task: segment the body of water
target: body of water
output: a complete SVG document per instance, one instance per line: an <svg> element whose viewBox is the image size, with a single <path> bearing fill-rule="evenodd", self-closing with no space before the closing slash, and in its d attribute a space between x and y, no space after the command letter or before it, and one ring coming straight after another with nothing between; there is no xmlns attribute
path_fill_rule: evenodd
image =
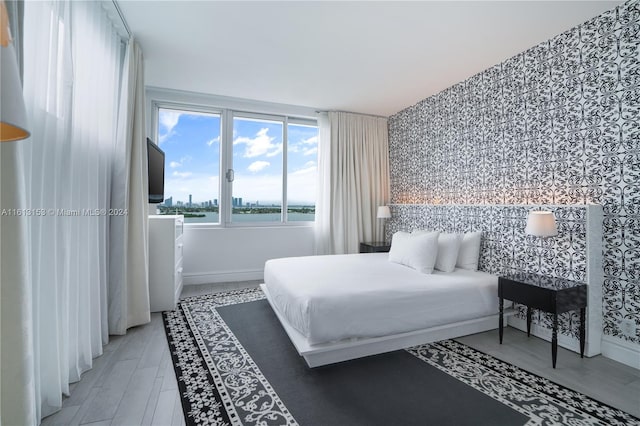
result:
<svg viewBox="0 0 640 426"><path fill-rule="evenodd" d="M232 222L237 223L260 222L267 222L280 223L281 217L280 213L267 213L263 214L236 214L232 215ZM201 212L206 216L204 217L199 217L185 218L185 223L218 223L219 219L219 214L216 212ZM291 222L314 221L315 215L314 213L305 214L303 213L288 213L288 221Z"/></svg>

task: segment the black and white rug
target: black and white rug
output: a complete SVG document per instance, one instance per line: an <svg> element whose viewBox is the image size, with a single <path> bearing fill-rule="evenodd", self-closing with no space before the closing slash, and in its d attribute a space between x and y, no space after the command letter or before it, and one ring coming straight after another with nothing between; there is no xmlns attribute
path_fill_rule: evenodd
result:
<svg viewBox="0 0 640 426"><path fill-rule="evenodd" d="M628 414L452 340L417 346L409 349L311 369L297 353L259 289L247 289L184 299L177 309L163 314L167 336L174 365L187 425L387 425L391 424L478 425L640 425L640 421Z"/></svg>

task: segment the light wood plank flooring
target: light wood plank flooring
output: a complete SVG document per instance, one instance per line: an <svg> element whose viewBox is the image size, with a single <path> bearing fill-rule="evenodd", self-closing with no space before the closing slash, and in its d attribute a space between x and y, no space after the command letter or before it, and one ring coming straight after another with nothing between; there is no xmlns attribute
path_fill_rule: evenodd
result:
<svg viewBox="0 0 640 426"><path fill-rule="evenodd" d="M579 354L559 347L556 369L552 369L551 350L551 343L536 337L527 337L526 333L511 327L506 327L503 344L499 344L498 330L494 330L456 339L476 349L574 390L634 415L640 418L640 370L625 365L602 356L597 356L590 358L580 358Z"/></svg>
<svg viewBox="0 0 640 426"><path fill-rule="evenodd" d="M101 357L95 359L93 369L84 374L80 382L72 385L71 396L64 400L62 410L44 419L42 425L113 425L126 426L149 425L184 425L184 419L174 372L169 353L161 315L155 312L149 324L131 329L126 336L112 336ZM575 353L559 348L557 369L551 369L551 351L549 343L535 337L527 338L526 334L512 328L506 328L503 346L498 344L497 330L459 338L461 342L539 375L586 394L596 399L640 417L640 371L600 356L583 360ZM182 297L256 286L260 282L227 283L184 287Z"/></svg>
<svg viewBox="0 0 640 426"><path fill-rule="evenodd" d="M42 425L184 425L184 419L178 393L177 383L170 357L162 320L160 313L153 313L149 324L133 328L124 336L111 336L109 344L104 347L104 354L94 360L93 368L84 374L79 382L72 385L70 397L64 399L62 410L44 419Z"/></svg>

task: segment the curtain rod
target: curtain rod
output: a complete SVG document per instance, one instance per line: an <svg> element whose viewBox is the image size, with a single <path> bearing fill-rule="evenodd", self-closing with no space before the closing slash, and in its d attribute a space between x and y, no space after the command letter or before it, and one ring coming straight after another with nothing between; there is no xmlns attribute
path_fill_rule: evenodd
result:
<svg viewBox="0 0 640 426"><path fill-rule="evenodd" d="M317 110L314 112L319 113L338 112L342 112L352 114L366 116L377 118L383 118L388 119L388 117L379 115L362 113L348 111L336 110Z"/></svg>
<svg viewBox="0 0 640 426"><path fill-rule="evenodd" d="M129 39L132 35L131 31L125 18L116 0L112 0L112 2L118 14L127 33L129 37Z"/></svg>

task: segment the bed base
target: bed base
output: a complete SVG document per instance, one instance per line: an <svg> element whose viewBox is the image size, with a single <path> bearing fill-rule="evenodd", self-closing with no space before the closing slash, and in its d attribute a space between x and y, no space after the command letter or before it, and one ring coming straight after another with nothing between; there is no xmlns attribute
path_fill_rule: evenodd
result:
<svg viewBox="0 0 640 426"><path fill-rule="evenodd" d="M297 351L305 360L310 368L402 349L413 346L482 332L498 328L498 314L409 332L379 337L369 338L349 339L336 342L314 345L310 345L304 336L289 324L272 301L265 283L260 286L271 306ZM515 310L505 310L505 316L514 314Z"/></svg>

